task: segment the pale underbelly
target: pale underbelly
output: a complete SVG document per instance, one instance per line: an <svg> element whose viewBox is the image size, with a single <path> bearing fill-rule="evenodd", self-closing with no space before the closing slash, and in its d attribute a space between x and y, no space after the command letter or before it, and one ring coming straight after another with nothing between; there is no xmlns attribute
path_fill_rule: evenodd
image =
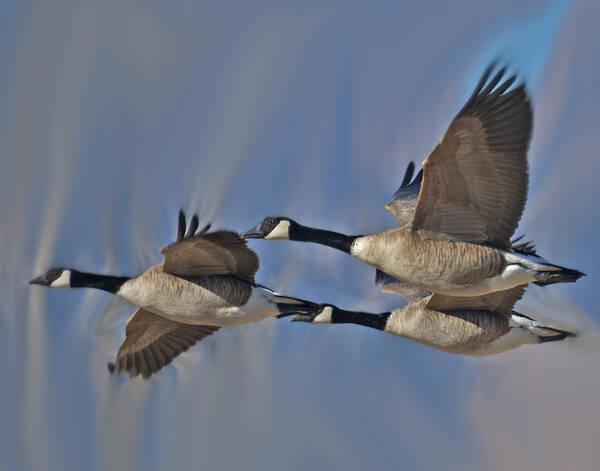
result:
<svg viewBox="0 0 600 471"><path fill-rule="evenodd" d="M385 330L390 333L404 337L444 352L469 355L507 333L509 329L509 323L507 318L494 312L475 310L439 311L426 308L429 297L408 305L392 313L387 322Z"/></svg>
<svg viewBox="0 0 600 471"><path fill-rule="evenodd" d="M534 343L532 335L523 329L511 329L508 333L500 335L498 338L488 341L478 341L432 343L417 339L412 339L418 342L444 352L454 354L472 356L486 356L493 355L514 349L524 344L529 344Z"/></svg>
<svg viewBox="0 0 600 471"><path fill-rule="evenodd" d="M506 351L511 350L525 344L532 344L537 343L536 337L525 329L519 328L512 328L509 333L495 340L480 346L468 354L475 356L484 356L497 354Z"/></svg>
<svg viewBox="0 0 600 471"><path fill-rule="evenodd" d="M164 299L146 299L141 302L133 303L140 307L171 320L188 324L230 327L239 326L259 321L268 317L272 317L278 314L277 310L261 293L254 292L243 306L235 306L227 305L215 306L196 300L178 298L175 303Z"/></svg>
<svg viewBox="0 0 600 471"><path fill-rule="evenodd" d="M415 276L412 280L403 273L393 273L393 269L386 273L415 286L423 290L453 296L480 296L494 292L506 290L532 282L536 280L535 272L520 265L512 264L507 266L501 274L492 277L488 277L469 284L462 284L453 282L450 277L446 278L443 276L428 278Z"/></svg>
<svg viewBox="0 0 600 471"><path fill-rule="evenodd" d="M167 309L164 311L154 306L144 308L156 314L177 322L196 325L208 325L226 327L235 327L248 324L253 323L272 316L267 313L246 312L244 309L238 307L220 308L216 310L208 312L204 311L182 311L175 309Z"/></svg>

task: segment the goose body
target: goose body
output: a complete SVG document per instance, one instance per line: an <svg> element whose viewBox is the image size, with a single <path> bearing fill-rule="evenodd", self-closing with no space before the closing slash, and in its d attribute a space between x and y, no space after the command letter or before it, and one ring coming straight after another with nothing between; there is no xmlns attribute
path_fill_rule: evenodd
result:
<svg viewBox="0 0 600 471"><path fill-rule="evenodd" d="M141 275L125 282L115 294L119 297L137 306L169 319L187 324L208 325L223 327L235 327L255 322L281 314L278 304L286 303L297 304L297 300L280 296L268 289L228 275L217 275L197 277L179 277L164 272L163 265L159 264L150 268Z"/></svg>
<svg viewBox="0 0 600 471"><path fill-rule="evenodd" d="M508 314L504 311L488 310L491 306L484 302L476 308L468 307L458 308L454 305L431 307L437 304L431 300L437 295L430 295L391 312L376 314L361 312L346 311L331 305L322 305L321 309L312 313L297 315L294 320L320 324L355 324L373 328L418 342L425 345L448 353L478 356L495 354L512 349L524 344L533 344L564 339L575 334L571 332L553 328L513 311Z"/></svg>
<svg viewBox="0 0 600 471"><path fill-rule="evenodd" d="M445 241L425 239L405 228L399 228L376 234L356 238L350 250L350 254L357 258L398 279L409 281L411 285L424 290L450 295L476 296L499 290L509 289L535 280L535 274L522 265L508 262L504 251L486 246L455 241Z"/></svg>
<svg viewBox="0 0 600 471"><path fill-rule="evenodd" d="M341 250L391 276L425 291L458 296L477 296L513 288L532 282L542 285L576 281L583 273L549 263L540 258L533 260L513 250L510 239L518 224L526 202L528 181L527 154L532 128L532 109L523 85L509 90L515 80L514 75L501 83L505 70L501 70L491 78L492 67L485 72L472 95L451 123L442 140L424 161L422 171L410 182L414 166L405 176L403 184L386 207L395 214L400 227L380 233L367 235L348 235L301 225L289 218L269 217L242 235L247 238L284 239L317 243Z"/></svg>
<svg viewBox="0 0 600 471"><path fill-rule="evenodd" d="M313 303L295 298L282 296L254 282L254 276L259 264L257 256L236 233L225 231L208 232L208 226L196 234L199 219L195 215L186 234L185 215L181 211L177 241L162 249L165 261L148 269L137 277L121 277L88 273L66 268L53 268L29 283L58 288L88 287L107 291L139 307L127 322L125 339L118 352L116 362L108 364L111 371L128 371L131 377L140 374L147 378L194 344L223 327L239 326L282 314L303 313L315 308Z"/></svg>

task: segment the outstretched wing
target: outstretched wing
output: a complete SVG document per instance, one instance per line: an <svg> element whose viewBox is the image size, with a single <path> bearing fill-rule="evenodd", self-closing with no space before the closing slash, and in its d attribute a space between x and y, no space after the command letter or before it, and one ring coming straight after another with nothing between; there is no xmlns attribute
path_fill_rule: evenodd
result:
<svg viewBox="0 0 600 471"><path fill-rule="evenodd" d="M201 340L217 331L221 327L202 325L190 325L172 321L143 309L139 307L129 319L126 326L126 336L118 352L115 364L109 364L110 371L128 372L131 378L140 374L145 378L150 376L172 361L177 356Z"/></svg>
<svg viewBox="0 0 600 471"><path fill-rule="evenodd" d="M507 91L515 80L514 76L499 84L505 73L503 68L488 82L493 66L489 66L485 72L471 97L452 122L442 140L423 162L423 181L411 227L427 238L449 238L478 243L488 243L499 248L510 249L510 238L517 226L526 202L528 182L527 153L532 129L532 109L523 85Z"/></svg>
<svg viewBox="0 0 600 471"><path fill-rule="evenodd" d="M207 232L209 225L197 234L198 218L194 215L186 234L185 230L186 222L184 213L180 210L178 236L176 242L162 249L161 252L165 258L163 268L165 272L177 275L189 276L232 275L254 284L254 276L259 266L258 256L246 246L246 242L236 232L224 231Z"/></svg>
<svg viewBox="0 0 600 471"><path fill-rule="evenodd" d="M482 296L468 297L447 296L436 293L433 294L427 304L427 308L440 311L471 310L480 310L491 311L507 317L511 316L514 305L524 294L526 286L522 285L508 290L500 291L487 294Z"/></svg>
<svg viewBox="0 0 600 471"><path fill-rule="evenodd" d="M407 167L402 184L394 194L391 201L386 204L385 208L393 213L398 221L398 225L402 226L408 223L412 220L420 191L423 173L422 168L411 182L415 166L413 162L410 162Z"/></svg>

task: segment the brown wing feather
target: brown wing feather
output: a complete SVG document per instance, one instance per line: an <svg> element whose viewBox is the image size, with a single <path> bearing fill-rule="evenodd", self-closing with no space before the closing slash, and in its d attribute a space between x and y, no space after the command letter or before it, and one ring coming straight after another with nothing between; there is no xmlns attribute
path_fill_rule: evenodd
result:
<svg viewBox="0 0 600 471"><path fill-rule="evenodd" d="M385 205L385 208L390 211L395 215L399 226L410 223L413 217L418 197L420 192L422 177L422 170L420 170L412 181L411 180L414 170L414 163L410 162L406 169L403 181L399 189L394 194L391 201Z"/></svg>
<svg viewBox="0 0 600 471"><path fill-rule="evenodd" d="M431 293L419 289L405 282L399 280L377 269L376 270L375 284L380 288L383 293L400 295L402 297L408 302L416 301L430 295Z"/></svg>
<svg viewBox="0 0 600 471"><path fill-rule="evenodd" d="M205 232L209 226L194 235L191 228L197 229L198 225L197 217L193 217L190 229L187 234L183 236L185 228L185 217L181 211L179 236L177 241L161 250L165 258L163 268L165 272L175 275L192 276L225 275L232 275L254 284L254 276L258 269L259 263L257 255L247 247L246 242L236 232L226 231ZM184 227L182 231L181 227L182 216Z"/></svg>
<svg viewBox="0 0 600 471"><path fill-rule="evenodd" d="M481 296L469 297L462 297L441 295L436 293L432 295L427 304L428 308L439 311L449 311L470 309L490 311L507 317L511 316L514 305L524 294L525 290L525 286L519 286L508 290L500 291Z"/></svg>
<svg viewBox="0 0 600 471"><path fill-rule="evenodd" d="M131 377L141 374L145 379L158 371L164 366L168 364L177 356L192 346L197 342L217 331L221 327L211 326L182 324L162 317L140 308L136 310L127 322L125 339L119 349L115 363L112 367L119 372L127 371Z"/></svg>
<svg viewBox="0 0 600 471"><path fill-rule="evenodd" d="M532 109L524 87L520 86L508 92L505 91L515 81L513 76L500 85L495 91L491 91L498 83L504 72L500 71L485 89L481 91L491 72L487 70L471 98L452 122L442 140L425 160L423 164L423 181L411 227L427 238L444 238L443 234L459 240L488 244L510 250L510 238L517 226L526 202L528 182L527 153L532 129Z"/></svg>

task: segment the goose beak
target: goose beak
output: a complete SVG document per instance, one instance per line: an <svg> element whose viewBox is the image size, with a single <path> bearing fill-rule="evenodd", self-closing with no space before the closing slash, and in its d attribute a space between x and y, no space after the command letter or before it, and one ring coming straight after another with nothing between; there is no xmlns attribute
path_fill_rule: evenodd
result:
<svg viewBox="0 0 600 471"><path fill-rule="evenodd" d="M48 284L46 280L44 275L42 275L40 276L30 280L29 283L29 284L33 285L35 284L36 285L47 286Z"/></svg>
<svg viewBox="0 0 600 471"><path fill-rule="evenodd" d="M241 234L241 237L246 239L249 238L264 238L265 234L263 230L260 228L262 223L257 225L257 226L253 228L248 230Z"/></svg>

